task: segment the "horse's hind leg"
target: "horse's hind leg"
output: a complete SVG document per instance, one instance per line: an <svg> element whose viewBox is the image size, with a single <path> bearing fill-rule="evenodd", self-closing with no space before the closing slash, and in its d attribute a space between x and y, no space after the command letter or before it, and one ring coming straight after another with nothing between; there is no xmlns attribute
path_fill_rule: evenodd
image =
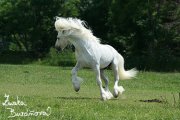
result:
<svg viewBox="0 0 180 120"><path fill-rule="evenodd" d="M72 83L75 91L78 92L80 89L80 81L83 80L79 77L77 75L78 70L82 67L81 66L79 62L77 62L75 66L72 70L71 72L72 74Z"/></svg>
<svg viewBox="0 0 180 120"><path fill-rule="evenodd" d="M120 92L121 95L124 91L125 91L123 87L122 86L118 86L119 78L119 76L118 71L119 73L118 68L118 62L114 61L112 65L112 68L114 72L115 79L114 90L113 94L115 98L117 98Z"/></svg>
<svg viewBox="0 0 180 120"><path fill-rule="evenodd" d="M105 76L103 68L101 71L100 69L101 78L104 80L105 84L105 90L106 92L109 96L109 98L112 98L113 96L111 92L109 90L109 86L108 88L109 81L107 77Z"/></svg>

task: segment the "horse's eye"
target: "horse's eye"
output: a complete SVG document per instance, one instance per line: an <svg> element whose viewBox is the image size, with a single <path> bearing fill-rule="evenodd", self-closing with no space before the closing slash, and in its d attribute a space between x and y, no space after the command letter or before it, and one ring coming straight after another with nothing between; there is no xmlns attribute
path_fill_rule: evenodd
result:
<svg viewBox="0 0 180 120"><path fill-rule="evenodd" d="M62 30L62 34L65 34L65 30Z"/></svg>

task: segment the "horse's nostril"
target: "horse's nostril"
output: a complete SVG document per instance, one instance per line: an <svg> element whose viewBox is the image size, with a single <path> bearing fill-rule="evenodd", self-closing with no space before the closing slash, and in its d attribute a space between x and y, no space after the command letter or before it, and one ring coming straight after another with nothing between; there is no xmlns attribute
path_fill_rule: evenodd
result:
<svg viewBox="0 0 180 120"><path fill-rule="evenodd" d="M61 48L57 46L55 46L56 49L59 53L61 50Z"/></svg>

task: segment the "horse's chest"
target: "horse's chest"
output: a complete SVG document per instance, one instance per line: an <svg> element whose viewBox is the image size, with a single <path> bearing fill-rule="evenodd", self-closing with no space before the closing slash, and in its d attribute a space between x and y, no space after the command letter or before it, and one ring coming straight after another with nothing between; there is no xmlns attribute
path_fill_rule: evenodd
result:
<svg viewBox="0 0 180 120"><path fill-rule="evenodd" d="M76 58L78 61L79 62L85 67L91 67L94 62L94 58L95 59L93 55L88 53L89 52L85 52L83 53L79 53L81 54L76 53Z"/></svg>

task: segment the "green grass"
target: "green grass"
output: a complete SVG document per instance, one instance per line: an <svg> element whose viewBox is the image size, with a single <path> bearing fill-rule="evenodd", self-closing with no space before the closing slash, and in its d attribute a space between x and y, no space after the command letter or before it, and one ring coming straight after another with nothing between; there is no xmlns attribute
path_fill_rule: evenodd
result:
<svg viewBox="0 0 180 120"><path fill-rule="evenodd" d="M45 111L49 105L50 108L51 106L52 112L50 116L24 117L17 117L12 119L25 120L84 120L180 120L180 100L179 96L180 90L180 73L167 73L145 72L140 72L136 79L124 81L120 81L120 83L126 90L123 95L119 96L117 99L113 99L108 101L101 101L98 87L97 87L94 73L90 70L86 69L81 70L79 74L84 80L81 87L80 91L78 93L74 92L71 82L71 67L52 67L48 66L28 65L0 65L0 120L7 120L10 113L2 104L5 99L4 97L5 93L10 95L10 101L15 101L17 96L19 96L19 99L25 102L28 106L10 106L18 112L26 111L26 109L38 111ZM107 70L106 73L110 80L110 86L112 91L113 85L113 75L111 70ZM158 99L164 102L158 103L154 102L150 103L146 102L141 102L138 100L151 100L154 99Z"/></svg>

